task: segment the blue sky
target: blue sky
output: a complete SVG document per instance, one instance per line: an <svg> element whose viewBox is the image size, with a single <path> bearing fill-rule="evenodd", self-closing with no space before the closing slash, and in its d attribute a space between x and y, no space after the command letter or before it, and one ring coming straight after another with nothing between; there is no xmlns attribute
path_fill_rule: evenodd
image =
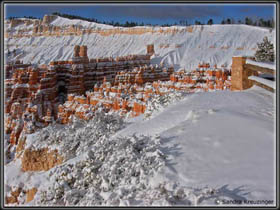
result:
<svg viewBox="0 0 280 210"><path fill-rule="evenodd" d="M133 21L141 23L141 22L155 24L162 24L167 23L171 24L175 22L179 23L180 20L188 20L188 23L192 23L196 20L206 23L211 17L214 21L214 23L220 23L223 19L230 18L244 20L245 17L249 17L253 19L263 18L264 19L269 19L274 18L276 4L152 4L84 4L9 4L5 4L5 17L17 16L15 17L32 16L41 18L46 14L50 14L54 12L67 13L67 14L78 15L84 17L97 19L101 21L111 21L123 23L126 21Z"/></svg>

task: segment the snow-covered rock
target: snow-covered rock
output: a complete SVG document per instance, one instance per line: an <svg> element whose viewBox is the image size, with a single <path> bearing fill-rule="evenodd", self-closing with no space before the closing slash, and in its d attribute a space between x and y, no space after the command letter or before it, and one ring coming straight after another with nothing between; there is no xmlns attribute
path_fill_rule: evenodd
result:
<svg viewBox="0 0 280 210"><path fill-rule="evenodd" d="M154 31L155 33L148 32L140 35L136 34L115 34L104 36L98 33L94 33L77 36L72 35L62 36L42 36L14 38L7 38L5 46L9 47L4 50L12 52L16 48L24 53L19 57L25 63L48 63L54 60L68 60L73 57L72 47L76 45L88 45L88 58L106 57L110 56L114 57L132 54L146 54L146 45L153 43L156 55L152 59L152 63L159 64L173 64L175 69L179 69L184 68L188 70L193 70L197 65L203 61L208 62L212 65L216 64L220 66L223 64L229 66L231 63L232 56L238 56L242 55L253 56L257 47L257 43L262 41L265 36L275 45L275 30L245 25L193 25L195 26L183 27L176 26L170 27L139 27L149 31ZM104 30L131 30L129 29L121 28L88 22L80 20L70 20L62 17L58 17L51 23L54 26L59 26L80 25L80 27ZM177 30L176 33L162 33L159 31L168 31ZM8 61L16 58L8 56ZM8 24L5 30L11 29ZM133 30L140 29L137 26Z"/></svg>

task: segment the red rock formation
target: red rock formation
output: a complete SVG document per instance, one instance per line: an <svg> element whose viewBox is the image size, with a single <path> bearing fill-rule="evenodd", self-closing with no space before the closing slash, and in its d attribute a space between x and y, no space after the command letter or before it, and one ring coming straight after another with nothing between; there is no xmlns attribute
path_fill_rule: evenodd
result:
<svg viewBox="0 0 280 210"><path fill-rule="evenodd" d="M52 15L46 15L43 17L43 21L42 24L49 24L58 16Z"/></svg>
<svg viewBox="0 0 280 210"><path fill-rule="evenodd" d="M147 45L147 54L152 55L156 52L154 50L154 46L152 43L151 45Z"/></svg>
<svg viewBox="0 0 280 210"><path fill-rule="evenodd" d="M87 46L80 46L80 50L79 55L81 57L88 57L87 54Z"/></svg>
<svg viewBox="0 0 280 210"><path fill-rule="evenodd" d="M148 33L156 33L173 34L180 32L192 32L192 27L188 27L184 29L166 28L168 29L159 28L161 29L156 30L152 28L125 28L103 29L85 28L81 25L57 26L52 25L52 21L58 16L52 15L45 15L43 20L26 20L16 19L9 21L5 21L11 24L11 27L14 27L20 24L30 25L32 26L24 29L17 29L13 28L13 30L8 29L9 31L5 33L5 37L9 38L13 38L39 36L70 36L68 35L80 36L84 34L90 34L94 33L102 36L106 36L118 34L137 35ZM154 54L154 49L151 47L149 51L150 55ZM166 44L162 47L169 47L169 44ZM28 32L34 31L32 35ZM180 45L175 45L175 47L180 47Z"/></svg>
<svg viewBox="0 0 280 210"><path fill-rule="evenodd" d="M44 149L34 150L26 149L23 154L22 158L21 159L22 164L21 167L22 171L46 171L55 166L62 163L63 159L64 158L60 155L59 155L57 150L49 151L48 148L42 148Z"/></svg>
<svg viewBox="0 0 280 210"><path fill-rule="evenodd" d="M80 46L78 45L77 44L74 48L74 57L79 57L80 55L79 56L80 52Z"/></svg>
<svg viewBox="0 0 280 210"><path fill-rule="evenodd" d="M35 195L36 195L37 191L38 191L37 188L33 187L33 188L26 191L26 201L27 203L33 200Z"/></svg>
<svg viewBox="0 0 280 210"><path fill-rule="evenodd" d="M27 133L31 133L38 129L35 122L40 122L46 125L51 123L55 120L63 124L71 122L73 115L82 119L88 120L93 116L93 112L100 106L108 110L119 111L122 115L132 111L136 117L145 112L145 104L152 95L162 95L169 91L173 90L188 91L192 88L199 88L206 91L216 89L222 90L226 88L230 88L229 72L224 70L209 69L209 64L200 64L201 69L197 71L187 72L183 71L175 72L173 67L165 68L158 66L149 65L150 59L150 55L131 55L114 58L108 58L88 59L87 54L87 46L74 46L74 55L72 60L68 61L53 61L48 65L42 65L35 68L18 62L14 64L9 64L5 67L8 78L6 78L5 111L6 115L5 128L5 133L10 134L10 142L16 145L22 130ZM145 83L152 83L152 87L144 90ZM167 83L157 82L159 81L171 81ZM130 96L124 100L123 95ZM139 102L134 102L136 97ZM63 100L67 100L65 104Z"/></svg>
<svg viewBox="0 0 280 210"><path fill-rule="evenodd" d="M18 203L18 197L22 191L22 188L18 187L20 188L18 188L14 191L11 192L11 196L7 196L6 199L6 204Z"/></svg>
<svg viewBox="0 0 280 210"><path fill-rule="evenodd" d="M139 115L144 113L145 111L146 106L144 104L136 102L134 102L133 109L133 113L134 111L133 115L135 116L139 116Z"/></svg>

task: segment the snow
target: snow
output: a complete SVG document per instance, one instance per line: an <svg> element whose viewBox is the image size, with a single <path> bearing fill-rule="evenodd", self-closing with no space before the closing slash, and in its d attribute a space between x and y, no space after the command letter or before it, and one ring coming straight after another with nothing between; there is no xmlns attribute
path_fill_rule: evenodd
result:
<svg viewBox="0 0 280 210"><path fill-rule="evenodd" d="M250 64L258 66L265 68L268 68L273 70L276 71L276 63L272 62L257 62L250 59L247 59L246 62L248 64Z"/></svg>
<svg viewBox="0 0 280 210"><path fill-rule="evenodd" d="M34 63L48 63L54 60L70 60L73 56L73 49L75 45L88 45L88 58L109 57L114 57L132 54L146 54L146 45L150 44L154 44L156 56L152 58L151 63L154 64L174 65L175 70L183 68L187 70L194 70L200 62L210 62L211 65L216 64L220 67L223 63L228 66L231 65L232 56L253 56L258 42L261 42L265 35L275 44L275 31L258 27L242 25L214 25L210 26L206 25L200 26L193 26L193 32L181 31L174 34L170 33L167 34L158 32L139 35L117 34L108 36L102 36L95 33L78 36L44 37L42 36L29 38L25 37L19 38L9 38L6 43L10 51L16 48L21 50L25 53L20 58L25 63L31 62ZM66 25L79 24L85 27L99 27L103 29L115 27L91 23L80 20L71 20L64 18L58 17L50 24L63 26ZM168 48L161 48L161 44L169 44ZM184 27L173 26L179 30L182 30ZM15 59L8 56L8 61ZM221 49L227 45L228 49ZM168 27L162 27L164 31ZM243 46L243 50L237 49ZM181 45L177 49L176 45ZM211 49L210 46L216 46Z"/></svg>
<svg viewBox="0 0 280 210"><path fill-rule="evenodd" d="M18 83L14 85L13 84L11 88L15 89L16 88L28 88L29 86L29 84L18 84Z"/></svg>
<svg viewBox="0 0 280 210"><path fill-rule="evenodd" d="M123 129L123 124L110 115L94 119L88 123L80 121L76 119L72 125L53 125L27 136L26 147L37 148L48 147L52 149L57 148L61 154L67 154L65 162L47 172L20 172L20 158L5 165L5 182L11 186L24 185L26 189L35 186L39 189L34 201L25 205L40 205L44 190L48 196L58 196L56 200L50 202L45 200L46 204L52 205L59 201L59 192L63 195L64 202L69 205L78 201L78 205L183 205L216 205L216 199L259 200L275 200L275 126L275 116L274 94L256 86L248 90L240 92L223 91L207 92L197 92L193 94L187 94L182 98L159 110L156 114L149 118L139 117L128 120ZM126 172L113 188L105 181L107 176L114 183L114 168L122 156L126 153L127 160L122 167L130 165L127 169L123 168ZM73 170L68 176L81 177L75 181L75 188L65 186L63 191L57 191L53 195L51 189L61 189L61 184L65 183L60 173L71 166ZM103 158L104 162L97 177L92 180L103 178L102 184L87 179L88 174L96 164L88 157ZM130 175L140 162L138 161L156 161L151 169L142 162L145 171L139 178ZM85 182L95 186L93 192L87 187L77 188L80 184ZM146 149L138 154L134 153L133 147ZM86 164L82 174L78 176L80 164ZM131 187L135 187L135 194L130 194ZM66 178L66 182L72 182L72 177ZM55 176L62 180L56 183ZM144 148L141 142L146 142Z"/></svg>
<svg viewBox="0 0 280 210"><path fill-rule="evenodd" d="M251 76L247 78L258 82L259 82L272 88L276 89L276 82L274 81L270 81L272 80L265 79L261 77L255 76Z"/></svg>
<svg viewBox="0 0 280 210"><path fill-rule="evenodd" d="M84 20L74 19L70 19L58 16L57 15L56 19L51 22L51 25L60 26L76 25L80 25L86 28L107 29L109 29L114 28L114 27L110 25L100 24L93 22L89 22Z"/></svg>
<svg viewBox="0 0 280 210"><path fill-rule="evenodd" d="M73 117L73 123L62 125L55 123L32 134L27 135L25 148L36 149L46 147L52 150L56 148L65 159L63 163L45 172L22 172L20 157L10 161L6 161L4 173L6 196L11 190L23 185L25 189L38 188L34 200L24 205L31 206L35 205L124 206L167 206L172 205L191 206L217 205L217 200L271 200L276 201L275 152L276 141L275 130L275 94L255 86L247 90L238 92L224 91L205 92L201 91L186 94L176 93L167 94L162 97L156 97L148 103L146 114L125 121L114 115L97 113L91 121L81 121ZM26 62L48 62L52 60L65 60L72 57L74 45L88 45L88 54L90 58L96 57L121 56L129 54L145 54L147 44L154 43L156 54L152 59L152 64L166 63L173 64L176 69L184 68L190 70L197 67L198 63L205 62L230 65L232 56L255 54L253 48L267 35L273 42L275 33L263 28L240 25L214 25L210 26L194 26L192 34L188 32L173 34L148 33L141 35L115 35L103 37L97 34L79 36L51 37L14 38L6 40L8 44L27 52L21 57ZM79 20L70 20L58 17L51 24L58 25L79 24L85 27L104 27L97 24ZM161 43L170 44L170 48L160 48ZM219 48L223 46L230 46L227 50ZM244 50L235 50L243 45ZM180 44L181 48L175 48L175 44ZM212 44L216 48L209 48ZM253 77L248 78L253 79L261 79Z"/></svg>
<svg viewBox="0 0 280 210"><path fill-rule="evenodd" d="M141 121L135 122L130 126L118 133L121 135L127 135L136 132L140 132L149 135L158 134L164 139L162 144L163 152L170 155L166 170L164 174L168 180L175 180L187 186L207 186L217 187L231 194L232 198L236 196L235 192L250 193L244 197L248 199L266 199L275 200L275 132L274 121L275 107L273 103L273 95L267 91L257 87L255 87L247 91L241 92L218 91L210 93L201 92L191 95L178 103L170 106L160 114L147 121Z"/></svg>

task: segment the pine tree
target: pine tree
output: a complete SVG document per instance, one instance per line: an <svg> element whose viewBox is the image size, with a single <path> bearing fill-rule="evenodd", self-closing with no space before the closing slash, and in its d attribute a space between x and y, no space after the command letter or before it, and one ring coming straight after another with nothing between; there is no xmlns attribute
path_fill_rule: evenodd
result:
<svg viewBox="0 0 280 210"><path fill-rule="evenodd" d="M251 19L247 17L245 19L245 24L248 25L252 25L252 19Z"/></svg>
<svg viewBox="0 0 280 210"><path fill-rule="evenodd" d="M256 50L255 57L256 61L269 61L273 62L274 60L274 48L273 44L269 41L268 42L268 38L265 36L262 43L257 43L258 47L257 52Z"/></svg>
<svg viewBox="0 0 280 210"><path fill-rule="evenodd" d="M229 17L226 21L227 24L231 24L231 19Z"/></svg>
<svg viewBox="0 0 280 210"><path fill-rule="evenodd" d="M213 23L213 19L209 19L207 23L208 25L212 25Z"/></svg>

